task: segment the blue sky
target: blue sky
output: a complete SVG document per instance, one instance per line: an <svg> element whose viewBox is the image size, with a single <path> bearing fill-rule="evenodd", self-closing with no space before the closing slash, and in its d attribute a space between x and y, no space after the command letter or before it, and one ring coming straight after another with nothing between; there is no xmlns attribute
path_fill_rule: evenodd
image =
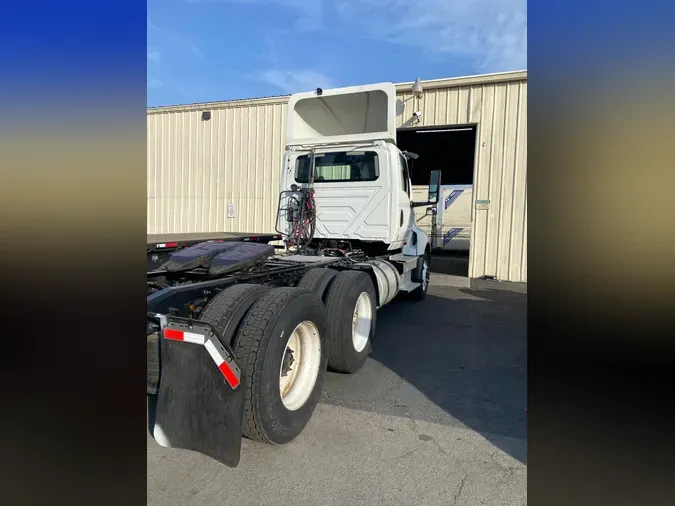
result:
<svg viewBox="0 0 675 506"><path fill-rule="evenodd" d="M165 105L279 95L323 87L344 86L385 81L398 82L459 76L522 69L526 68L527 23L526 0L148 0L148 106Z"/></svg>

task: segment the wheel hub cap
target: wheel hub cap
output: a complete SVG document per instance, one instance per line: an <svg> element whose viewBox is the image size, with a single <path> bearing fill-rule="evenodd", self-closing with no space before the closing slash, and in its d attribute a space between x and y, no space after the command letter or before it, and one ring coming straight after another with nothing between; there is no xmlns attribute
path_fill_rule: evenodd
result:
<svg viewBox="0 0 675 506"><path fill-rule="evenodd" d="M352 339L354 348L357 352L361 352L366 346L369 340L372 323L373 311L371 300L368 293L364 292L359 297L355 305L352 323Z"/></svg>
<svg viewBox="0 0 675 506"><path fill-rule="evenodd" d="M430 276L427 262L425 261L427 260L423 261L422 274L422 286L424 290L426 290L429 282Z"/></svg>
<svg viewBox="0 0 675 506"><path fill-rule="evenodd" d="M287 346L282 365L282 371L281 376L283 377L287 376L292 369L291 367L295 360L294 358L293 351L294 350Z"/></svg>
<svg viewBox="0 0 675 506"><path fill-rule="evenodd" d="M321 344L318 329L311 321L302 321L292 332L286 344L279 371L279 389L282 402L287 409L293 411L302 407L306 402L314 389L319 372L321 361Z"/></svg>

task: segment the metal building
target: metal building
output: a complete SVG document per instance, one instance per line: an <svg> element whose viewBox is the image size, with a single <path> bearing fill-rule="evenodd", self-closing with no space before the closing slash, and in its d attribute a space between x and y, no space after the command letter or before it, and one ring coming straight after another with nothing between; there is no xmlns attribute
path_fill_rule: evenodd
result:
<svg viewBox="0 0 675 506"><path fill-rule="evenodd" d="M267 98L148 108L148 180L147 233L216 232L270 232L274 230L285 133L287 96ZM415 95L412 90L413 82L397 84L397 119L399 142L415 142L424 137L410 135L418 133L458 132L435 143L437 152L452 151L460 131L466 131L472 142L465 164L470 163L470 183L457 186L471 191L456 190L450 185L438 205L439 211L463 192L467 212L466 239L469 245L469 278L488 276L501 280L527 282L527 202L526 183L527 161L527 72L510 72L469 77L422 81L423 91ZM442 248L460 228L441 229L447 219L438 224ZM431 227L428 217L421 216L420 221ZM453 216L448 210L443 216Z"/></svg>

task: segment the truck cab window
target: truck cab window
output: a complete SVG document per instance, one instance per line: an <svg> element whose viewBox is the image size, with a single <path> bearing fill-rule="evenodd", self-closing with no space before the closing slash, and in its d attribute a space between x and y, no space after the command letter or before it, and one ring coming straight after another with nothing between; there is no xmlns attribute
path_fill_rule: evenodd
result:
<svg viewBox="0 0 675 506"><path fill-rule="evenodd" d="M320 183L327 182L355 182L376 181L379 176L379 162L377 152L354 151L352 152L340 152L320 153L315 155L315 182ZM302 155L297 158L295 175L296 183L307 183L311 165L311 155Z"/></svg>
<svg viewBox="0 0 675 506"><path fill-rule="evenodd" d="M409 175L408 170L407 161L403 155L399 155L401 167L402 189L410 197L409 179Z"/></svg>

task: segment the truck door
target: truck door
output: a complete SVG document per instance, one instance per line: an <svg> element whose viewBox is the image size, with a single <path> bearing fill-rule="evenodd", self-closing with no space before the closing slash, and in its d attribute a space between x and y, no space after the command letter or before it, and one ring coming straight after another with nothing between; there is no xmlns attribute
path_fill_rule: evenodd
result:
<svg viewBox="0 0 675 506"><path fill-rule="evenodd" d="M394 162L394 167L398 167L397 176L392 183L392 190L397 192L397 213L395 225L396 233L393 242L403 241L405 237L406 232L411 225L410 221L411 217L411 189L408 165L405 157L400 152L397 156L398 160ZM397 180L398 184L393 184Z"/></svg>

